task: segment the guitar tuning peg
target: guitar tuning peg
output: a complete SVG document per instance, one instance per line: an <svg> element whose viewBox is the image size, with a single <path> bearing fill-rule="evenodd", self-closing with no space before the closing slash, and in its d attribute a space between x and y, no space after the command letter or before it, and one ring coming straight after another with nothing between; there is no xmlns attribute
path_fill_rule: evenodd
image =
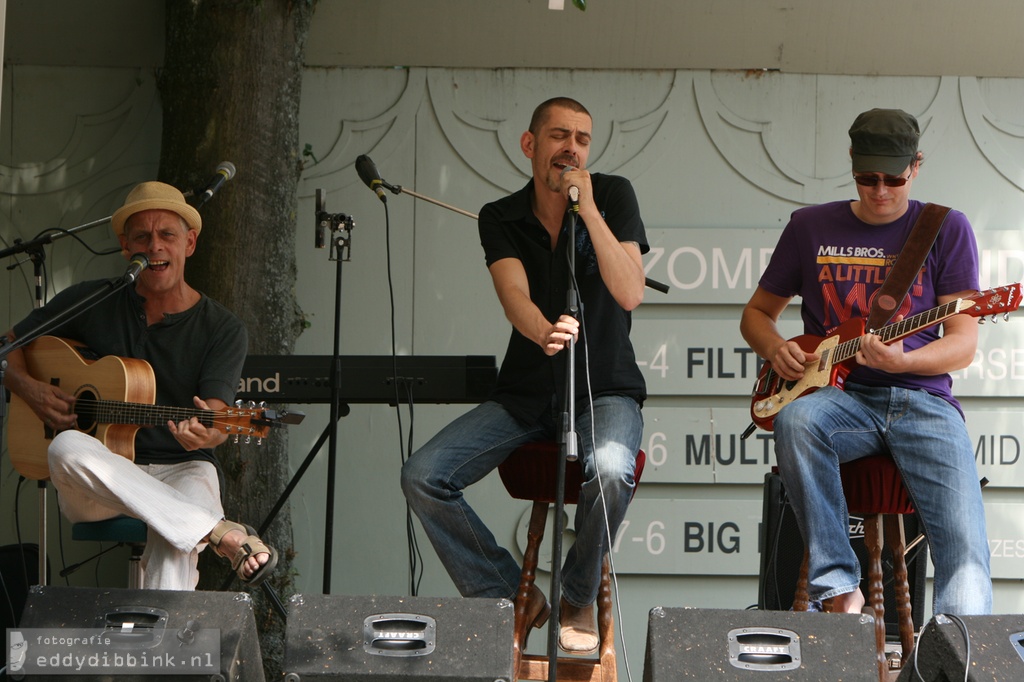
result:
<svg viewBox="0 0 1024 682"><path fill-rule="evenodd" d="M238 444L239 440L239 436L240 435L236 434L233 439L233 444Z"/></svg>
<svg viewBox="0 0 1024 682"><path fill-rule="evenodd" d="M251 436L247 435L244 442L245 442L246 445L250 444L251 440Z"/></svg>
<svg viewBox="0 0 1024 682"><path fill-rule="evenodd" d="M263 438L261 437L257 437L256 441L256 445L259 446L261 446L263 442Z"/></svg>
<svg viewBox="0 0 1024 682"><path fill-rule="evenodd" d="M1008 322L1010 318L1010 316L1009 312L1004 312L1002 318L1003 316L1003 320Z"/></svg>
<svg viewBox="0 0 1024 682"><path fill-rule="evenodd" d="M264 409L268 406L267 405L266 401L260 401L257 406L260 409Z"/></svg>
<svg viewBox="0 0 1024 682"><path fill-rule="evenodd" d="M256 406L254 401L251 400L246 403L246 407L247 407L252 410Z"/></svg>

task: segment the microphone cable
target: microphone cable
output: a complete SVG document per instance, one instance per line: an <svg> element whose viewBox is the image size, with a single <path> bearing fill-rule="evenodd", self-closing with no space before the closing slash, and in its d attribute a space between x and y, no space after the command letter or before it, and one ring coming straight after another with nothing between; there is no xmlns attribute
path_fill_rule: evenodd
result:
<svg viewBox="0 0 1024 682"><path fill-rule="evenodd" d="M940 614L935 615L932 620L936 625L936 630L945 618L954 624L960 632L965 645L965 659L964 682L968 682L971 669L971 649L970 634L965 622L958 616L951 614ZM922 626L916 643L914 647L911 665L914 677L921 682L925 682L920 670L918 662L918 656L926 631L926 626ZM936 631L935 637L939 635Z"/></svg>
<svg viewBox="0 0 1024 682"><path fill-rule="evenodd" d="M392 368L394 380L395 410L398 432L400 462L404 466L412 452L414 425L413 387L401 379L398 372L394 285L392 270L392 259L390 217L387 203L383 202L385 216L386 266L390 312L389 317L390 325ZM415 518L409 503L405 500L405 519L408 550L409 588L410 596L417 596L424 573L424 562L417 537L415 523ZM400 383L405 384L406 397L409 407L409 428L407 445L403 438L403 427L401 409Z"/></svg>
<svg viewBox="0 0 1024 682"><path fill-rule="evenodd" d="M608 545L607 555L609 563L609 573L612 584L612 597L615 610L616 620L621 626L615 629L622 653L622 657L627 679L632 682L633 678L631 672L628 653L625 643L619 585L613 557L613 541L603 483L603 477L598 459L595 432L596 428L589 358L588 338L586 332L584 306L575 274L574 263L569 263L569 269L571 274L572 286L576 290L579 309L580 337L582 341L584 370L587 388L586 393L590 422L591 455L593 459L596 476L598 482L600 506L603 516L606 538ZM571 261L570 250L566 249L566 259ZM634 466L634 492L637 486Z"/></svg>

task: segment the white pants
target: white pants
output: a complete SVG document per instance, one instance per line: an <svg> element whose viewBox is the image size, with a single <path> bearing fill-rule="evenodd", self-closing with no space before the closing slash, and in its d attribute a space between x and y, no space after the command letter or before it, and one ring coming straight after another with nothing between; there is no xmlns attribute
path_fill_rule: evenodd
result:
<svg viewBox="0 0 1024 682"><path fill-rule="evenodd" d="M201 542L223 517L217 470L210 462L197 461L162 465L138 465L106 448L99 440L77 431L70 430L58 434L49 445L48 456L51 478L57 491L60 509L71 522L92 522L124 515L140 519L148 525L147 542L142 562L145 573L143 586L149 589L194 590L198 582L198 553L206 546Z"/></svg>

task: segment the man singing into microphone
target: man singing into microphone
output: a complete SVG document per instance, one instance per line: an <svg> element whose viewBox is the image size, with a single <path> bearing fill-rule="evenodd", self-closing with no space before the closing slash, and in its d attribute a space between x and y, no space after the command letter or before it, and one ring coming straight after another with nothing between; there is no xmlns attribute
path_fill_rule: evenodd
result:
<svg viewBox="0 0 1024 682"><path fill-rule="evenodd" d="M75 397L40 377L32 377L24 350L10 353L6 386L32 409L41 424L12 424L12 429L33 428L54 435L48 449L49 468L63 513L73 522L97 521L124 515L139 518L149 526L144 557L144 588L193 591L198 581L197 554L209 543L219 555L229 559L239 578L249 585L259 584L275 569L277 552L260 541L250 527L224 520L214 448L228 439L225 432L204 426L196 417L140 430L135 434L135 463L112 452L99 440L76 429ZM233 400L247 349L247 333L241 321L231 312L188 285L184 278L185 260L194 253L202 224L200 215L174 186L149 181L136 186L110 220L126 258L131 258L132 283L52 332L88 348L98 356L132 357L148 361L155 374L156 406L222 411ZM33 330L98 289L107 287L106 281L92 281L68 287L6 334L12 340Z"/></svg>
<svg viewBox="0 0 1024 682"><path fill-rule="evenodd" d="M565 560L561 588L559 646L569 654L590 654L598 648L593 606L598 592L602 559L625 514L634 486L634 471L643 429L641 407L647 393L629 338L632 311L643 299L645 278L640 255L649 250L634 191L626 179L586 171L592 132L592 116L579 102L561 96L544 102L535 109L528 131L521 136L521 149L532 165L532 178L521 191L482 207L479 220L480 237L498 298L513 328L496 387L490 399L446 427L409 459L402 472L403 491L462 596L515 598L521 570L512 555L500 545L467 503L461 491L493 470L518 446L534 441L556 439L561 429L560 416L565 408L566 345L576 337L576 413L580 458L586 474L575 516L576 539ZM575 278L579 291L579 320L565 313L570 273L566 255L570 247L575 255ZM541 628L551 609L536 585L527 605L528 623ZM568 244L568 229L575 207L568 197L578 192L578 219L575 245Z"/></svg>

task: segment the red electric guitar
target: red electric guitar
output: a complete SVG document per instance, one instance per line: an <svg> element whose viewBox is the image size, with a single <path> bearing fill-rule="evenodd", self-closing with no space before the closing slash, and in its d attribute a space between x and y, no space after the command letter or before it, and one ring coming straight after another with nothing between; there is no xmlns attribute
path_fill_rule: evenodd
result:
<svg viewBox="0 0 1024 682"><path fill-rule="evenodd" d="M826 336L802 335L793 339L803 350L816 353L820 356L819 360L806 366L803 378L797 381L788 381L779 376L768 362L764 364L754 385L750 413L755 426L772 432L774 416L784 407L795 400L825 386L843 387L846 377L856 365L855 357L860 347L860 340L865 332L865 319L853 318L843 323ZM897 322L884 326L875 332L886 345L909 336L958 314L965 314L982 318L990 315L1007 314L1017 309L1021 301L1021 283L988 290L970 298L952 301Z"/></svg>

